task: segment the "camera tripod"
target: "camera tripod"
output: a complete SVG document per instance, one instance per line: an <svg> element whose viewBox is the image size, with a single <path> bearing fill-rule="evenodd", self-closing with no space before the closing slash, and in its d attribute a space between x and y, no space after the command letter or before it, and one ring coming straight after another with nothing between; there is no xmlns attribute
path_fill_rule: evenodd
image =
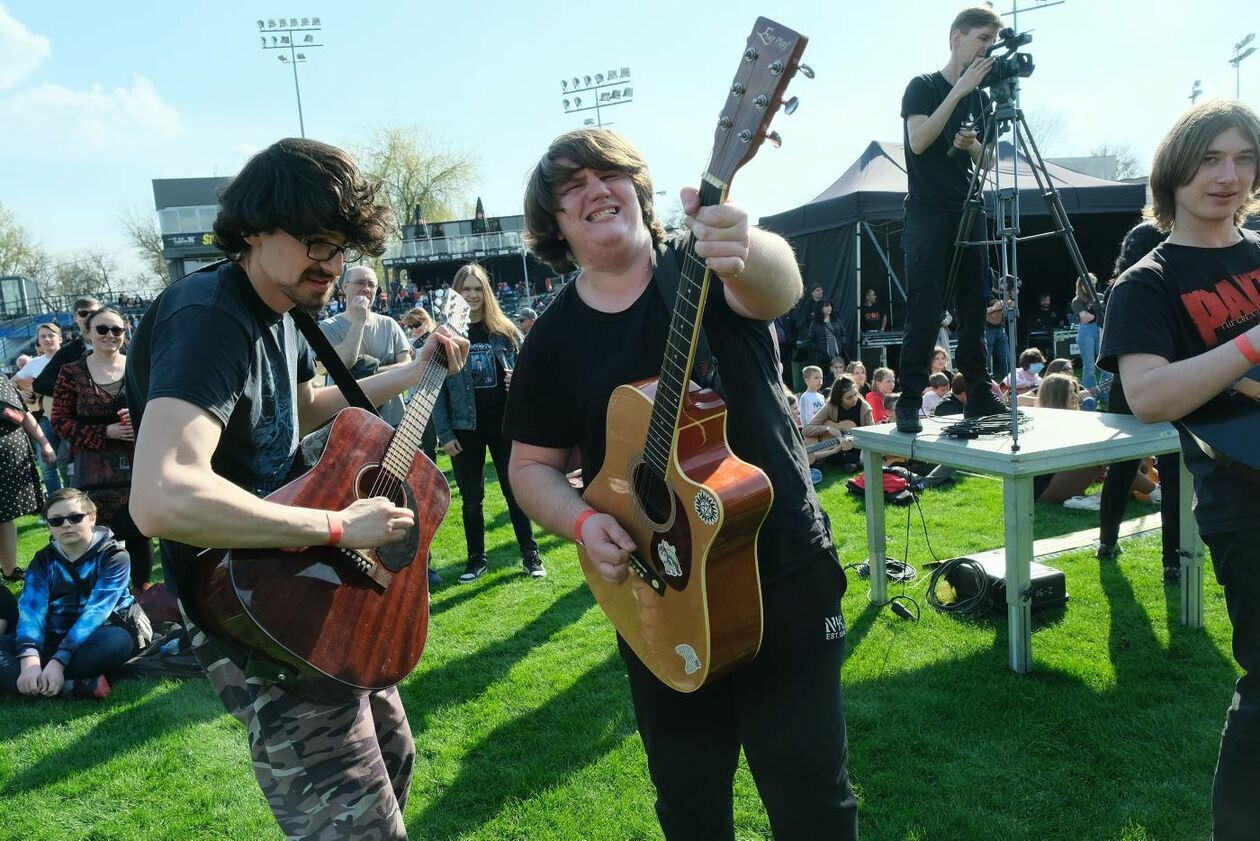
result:
<svg viewBox="0 0 1260 841"><path fill-rule="evenodd" d="M1009 392L1012 453L1019 450L1019 418L1015 384L1017 323L1019 308L1018 246L1020 242L1057 236L1063 239L1077 275L1088 291L1092 302L1098 303L1098 297L1073 233L1071 223L1060 196L1051 179L1018 102L1017 79L1013 78L993 87L993 108L986 121L979 163L974 167L962 213L945 290L945 300L950 300L965 248L997 246L999 282L1006 287L999 293L1007 297L1004 319L1007 336L1007 362L1011 385ZM1020 236L1019 172L1021 151L1026 159L1040 194L1049 209L1054 229L1043 233ZM968 240L978 217L985 214L984 189L992 181L996 239ZM1012 184L1004 186L998 151L998 139L1008 131L1013 131Z"/></svg>

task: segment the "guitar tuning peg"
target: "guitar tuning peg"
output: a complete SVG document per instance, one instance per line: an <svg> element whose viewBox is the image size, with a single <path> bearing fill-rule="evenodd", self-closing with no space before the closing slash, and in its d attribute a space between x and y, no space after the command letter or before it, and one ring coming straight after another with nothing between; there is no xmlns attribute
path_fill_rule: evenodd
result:
<svg viewBox="0 0 1260 841"><path fill-rule="evenodd" d="M785 115L792 115L797 109L799 105L799 100L797 96L793 96L786 100L782 101L782 107Z"/></svg>
<svg viewBox="0 0 1260 841"><path fill-rule="evenodd" d="M810 66L803 63L799 65L799 71L807 78L811 79L815 78L815 73Z"/></svg>
<svg viewBox="0 0 1260 841"><path fill-rule="evenodd" d="M765 135L768 142L776 149L781 148L782 144L782 140L781 137L777 131L771 131Z"/></svg>

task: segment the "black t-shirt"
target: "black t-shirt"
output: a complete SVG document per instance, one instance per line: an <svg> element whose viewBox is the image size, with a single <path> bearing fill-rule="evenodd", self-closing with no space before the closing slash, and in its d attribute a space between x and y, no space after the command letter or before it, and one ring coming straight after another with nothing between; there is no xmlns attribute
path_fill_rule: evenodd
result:
<svg viewBox="0 0 1260 841"><path fill-rule="evenodd" d="M470 324L468 336L470 348L465 370L473 385L478 427L497 429L503 416L507 394L501 362L493 351L489 332L482 321Z"/></svg>
<svg viewBox="0 0 1260 841"><path fill-rule="evenodd" d="M506 437L536 446L560 449L581 448L583 477L589 484L600 470L605 452L606 418L608 399L616 387L660 374L670 315L654 278L631 306L618 314L598 312L582 301L573 282L564 287L535 324L518 357L503 427ZM727 433L732 452L768 473L775 497L758 539L761 579L768 580L813 561L832 546L824 516L810 481L802 436L791 416L779 383L779 357L769 322L743 318L729 308L720 279L713 277L702 326L718 366L728 412Z"/></svg>
<svg viewBox="0 0 1260 841"><path fill-rule="evenodd" d="M948 154L956 134L969 117L977 132L978 142L983 140L989 101L987 93L977 89L962 99L947 120L945 127L922 154L916 154L911 150L908 125L904 122L909 116L917 114L930 117L943 102L953 86L938 71L917 76L910 81L903 96L901 111L908 181L908 192L905 205L908 209L930 211L960 212L967 193L972 162L971 155L961 151L950 158Z"/></svg>
<svg viewBox="0 0 1260 841"><path fill-rule="evenodd" d="M878 304L870 306L864 304L861 309L861 328L863 332L872 331L878 331L883 329L884 314L882 308Z"/></svg>
<svg viewBox="0 0 1260 841"><path fill-rule="evenodd" d="M212 457L213 472L258 496L268 495L291 478L298 441L296 386L315 377L311 350L288 314L277 315L258 297L242 267L228 260L206 267L174 283L149 306L132 339L126 372L126 387L133 425L140 429L147 401L163 397L175 397L205 409L223 425L222 437ZM183 545L163 540L164 557L170 561L177 592L186 592L189 554Z"/></svg>
<svg viewBox="0 0 1260 841"><path fill-rule="evenodd" d="M1242 241L1227 248L1200 248L1162 243L1123 274L1110 292L1098 366L1116 373L1119 356L1132 353L1153 354L1175 362L1194 357L1245 332L1260 320L1260 233L1242 229ZM1200 530L1204 535L1253 527L1260 518L1260 497L1251 481L1207 456L1186 432L1180 431L1182 450L1188 468L1194 477L1197 500L1195 512Z"/></svg>

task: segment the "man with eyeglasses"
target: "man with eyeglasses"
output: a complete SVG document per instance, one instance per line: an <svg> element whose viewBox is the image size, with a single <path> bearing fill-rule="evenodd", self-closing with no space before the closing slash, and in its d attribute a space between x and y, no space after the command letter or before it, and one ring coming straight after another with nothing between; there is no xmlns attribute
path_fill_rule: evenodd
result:
<svg viewBox="0 0 1260 841"><path fill-rule="evenodd" d="M299 435L321 426L348 404L338 388L317 387L311 351L288 313L297 307L314 312L326 302L346 261L381 252L394 227L392 213L346 152L316 141L289 138L255 155L221 194L214 241L230 257L175 282L150 306L135 333L126 376L131 418L137 432L131 503L133 517L143 533L162 537L168 580L176 583L195 652L226 709L247 726L255 776L281 828L289 838L406 838L403 816L416 751L400 696L394 687L335 701L310 700L281 686L276 671L200 629L207 627L191 598L191 546L231 548L336 545L347 548L373 548L404 539L414 521L412 512L380 497L358 500L340 511L284 506L261 499L294 478ZM372 404L383 403L416 383L435 348L442 347L452 368L459 369L467 354L468 342L439 329L413 361L360 381Z"/></svg>

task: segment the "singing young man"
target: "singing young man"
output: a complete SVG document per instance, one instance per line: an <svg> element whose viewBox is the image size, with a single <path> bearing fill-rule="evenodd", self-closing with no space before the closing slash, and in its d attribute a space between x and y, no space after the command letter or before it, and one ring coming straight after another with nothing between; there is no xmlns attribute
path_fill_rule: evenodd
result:
<svg viewBox="0 0 1260 841"><path fill-rule="evenodd" d="M402 817L414 759L414 744L397 689L391 688L332 703L305 700L280 686L233 647L202 632L192 599L188 553L172 543L219 547L298 547L326 544L369 549L402 539L414 518L382 497L359 500L339 512L291 507L261 500L292 478L299 437L331 419L347 403L338 388L315 386L312 354L288 312L297 306L312 312L325 303L348 258L382 253L393 215L345 152L313 140L285 139L254 156L223 193L214 227L216 244L230 257L175 282L149 307L132 341L126 384L137 438L130 510L142 533L163 538L169 581L175 581L197 655L226 709L246 726L257 780L282 830L292 839L406 838ZM416 383L435 346L444 347L453 368L462 365L468 345L439 329L413 361L359 382L372 404L381 404Z"/></svg>
<svg viewBox="0 0 1260 841"><path fill-rule="evenodd" d="M845 640L839 602L846 586L824 516L811 486L803 445L779 385L779 358L770 320L789 309L801 293L801 279L790 247L779 237L749 227L747 214L730 204L700 208L696 191L685 190L682 197L697 254L714 273L702 325L718 366L728 413L727 433L734 453L766 471L775 496L758 541L764 608L764 638L756 659L691 694L679 693L656 679L623 640L618 640L657 798L656 813L667 838L734 838L732 780L742 746L778 839L857 838L856 802L848 780L840 669ZM633 541L612 516L592 510L565 479L571 452L577 446L586 483L596 476L604 459L607 403L616 386L660 374L670 314L654 271L658 260L674 260L681 244L667 241L653 210L653 189L646 165L634 147L610 131L574 131L555 140L531 175L525 197L527 235L533 253L561 273L581 268L538 319L518 358L503 426L513 441L511 482L530 517L554 533L580 540L606 580L624 582Z"/></svg>
<svg viewBox="0 0 1260 841"><path fill-rule="evenodd" d="M895 410L897 430L911 434L920 432L921 394L928 385L929 367L945 305L945 289L973 164L979 163L990 98L979 88L994 63L986 54L1003 22L990 7L976 6L960 11L949 28L950 59L942 70L912 78L903 96L901 110L908 181L902 241L908 295L905 334L900 359L902 397ZM958 343L954 358L967 383L966 417L977 417L1004 412L1007 408L992 394L985 342L986 283L983 247L966 247L952 291ZM969 241L986 239L984 214L978 214Z"/></svg>
<svg viewBox="0 0 1260 841"><path fill-rule="evenodd" d="M1239 227L1248 215L1259 210L1260 117L1239 102L1216 100L1197 105L1180 118L1155 151L1150 180L1152 204L1147 213L1168 238L1122 274L1109 296L1099 366L1120 374L1132 413L1146 422L1180 420L1230 388L1260 363L1260 234ZM1243 670L1226 716L1213 789L1213 838L1217 841L1253 840L1260 829L1260 530L1260 496L1254 479L1207 456L1186 431L1181 431L1181 448L1197 494L1196 519L1224 593L1233 631L1233 655Z"/></svg>

